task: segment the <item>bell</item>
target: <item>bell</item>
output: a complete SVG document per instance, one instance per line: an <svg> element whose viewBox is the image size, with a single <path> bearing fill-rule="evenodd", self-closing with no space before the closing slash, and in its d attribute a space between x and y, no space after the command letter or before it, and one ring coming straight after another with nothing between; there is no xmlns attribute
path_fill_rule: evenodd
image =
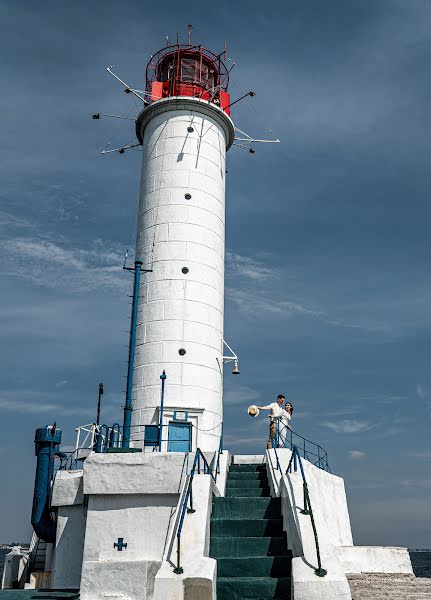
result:
<svg viewBox="0 0 431 600"><path fill-rule="evenodd" d="M236 375L240 374L239 366L238 364L238 360L234 360L234 367L232 371L233 376L234 375Z"/></svg>

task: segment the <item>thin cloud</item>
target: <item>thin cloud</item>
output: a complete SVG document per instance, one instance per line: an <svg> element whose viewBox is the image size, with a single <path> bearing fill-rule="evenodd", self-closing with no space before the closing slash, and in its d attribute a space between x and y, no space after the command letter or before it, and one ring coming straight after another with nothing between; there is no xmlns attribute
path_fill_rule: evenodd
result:
<svg viewBox="0 0 431 600"><path fill-rule="evenodd" d="M58 403L42 402L36 399L31 401L19 400L15 398L10 398L0 397L0 409L17 413L32 413L36 414L41 413L51 413L53 417L64 416L73 416L78 415L83 416L87 416L91 414L90 410L80 407L65 407Z"/></svg>
<svg viewBox="0 0 431 600"><path fill-rule="evenodd" d="M56 388L61 388L67 385L68 383L68 381L66 380L60 380L62 381L58 381L55 385Z"/></svg>
<svg viewBox="0 0 431 600"><path fill-rule="evenodd" d="M74 247L66 242L62 245L53 241L39 238L13 238L3 244L8 257L4 268L11 276L24 277L39 286L50 288L64 288L66 283L71 293L80 293L103 288L107 288L126 293L130 286L130 281L124 274L122 267L122 255L117 245L100 240L94 241L91 247L87 249ZM26 265L31 261L32 268L23 270L21 266Z"/></svg>
<svg viewBox="0 0 431 600"><path fill-rule="evenodd" d="M349 451L348 452L349 458L352 460L360 460L365 457L366 453L358 450L351 450Z"/></svg>
<svg viewBox="0 0 431 600"><path fill-rule="evenodd" d="M428 395L428 393L427 391L422 384L418 383L416 385L416 392L417 396L421 399L425 399Z"/></svg>
<svg viewBox="0 0 431 600"><path fill-rule="evenodd" d="M372 429L376 426L375 424L370 422L353 419L345 419L336 422L332 421L327 421L323 423L324 426L329 428L338 433L349 434L360 433L368 431Z"/></svg>
<svg viewBox="0 0 431 600"><path fill-rule="evenodd" d="M226 251L226 276L235 279L239 277L255 280L265 281L279 277L279 274L277 269L271 265L271 257L268 256L266 260L256 256L253 257L241 255L230 251Z"/></svg>
<svg viewBox="0 0 431 600"><path fill-rule="evenodd" d="M224 394L224 402L226 407L238 405L249 405L254 403L260 398L260 394L252 388L244 385L240 385L234 389L227 390Z"/></svg>

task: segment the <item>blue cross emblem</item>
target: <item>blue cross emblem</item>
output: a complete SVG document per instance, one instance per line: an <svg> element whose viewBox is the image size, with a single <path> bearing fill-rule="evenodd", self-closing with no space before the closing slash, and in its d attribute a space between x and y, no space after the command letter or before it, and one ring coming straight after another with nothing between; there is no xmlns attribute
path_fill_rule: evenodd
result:
<svg viewBox="0 0 431 600"><path fill-rule="evenodd" d="M124 543L124 538L120 537L122 538L119 537L117 542L114 543L114 548L117 548L118 551L122 551L124 549L122 548L127 549L127 543Z"/></svg>

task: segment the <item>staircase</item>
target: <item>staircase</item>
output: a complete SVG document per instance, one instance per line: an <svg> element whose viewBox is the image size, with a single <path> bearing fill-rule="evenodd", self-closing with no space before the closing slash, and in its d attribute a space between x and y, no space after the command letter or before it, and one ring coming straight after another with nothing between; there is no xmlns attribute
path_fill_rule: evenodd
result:
<svg viewBox="0 0 431 600"><path fill-rule="evenodd" d="M291 555L288 551L282 525L280 498L271 498L265 464L232 464L228 474L226 488L226 497L215 497L213 501L213 510L211 520L211 533L210 556L217 560L217 600L248 600L291 599Z"/></svg>

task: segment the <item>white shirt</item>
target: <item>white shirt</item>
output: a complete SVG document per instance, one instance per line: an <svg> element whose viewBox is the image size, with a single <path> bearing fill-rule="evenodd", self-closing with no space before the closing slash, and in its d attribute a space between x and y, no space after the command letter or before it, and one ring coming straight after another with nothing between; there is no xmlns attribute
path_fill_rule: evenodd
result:
<svg viewBox="0 0 431 600"><path fill-rule="evenodd" d="M262 408L267 409L269 409L269 418L272 420L281 417L284 412L287 412L276 402L274 402Z"/></svg>

